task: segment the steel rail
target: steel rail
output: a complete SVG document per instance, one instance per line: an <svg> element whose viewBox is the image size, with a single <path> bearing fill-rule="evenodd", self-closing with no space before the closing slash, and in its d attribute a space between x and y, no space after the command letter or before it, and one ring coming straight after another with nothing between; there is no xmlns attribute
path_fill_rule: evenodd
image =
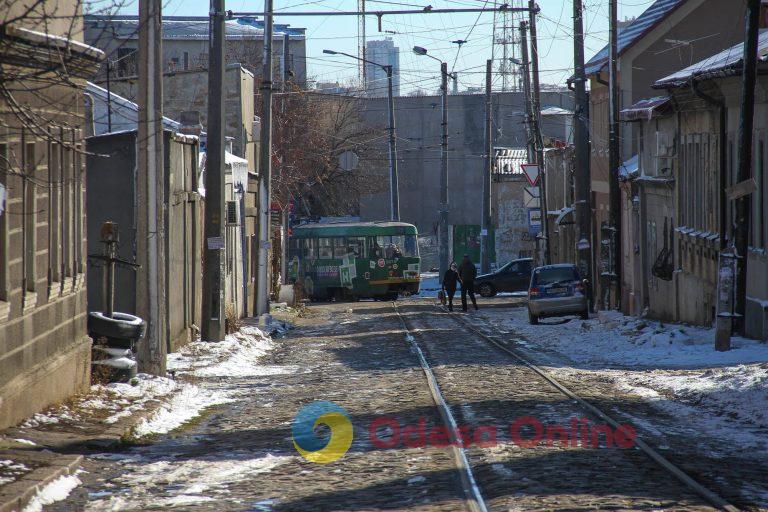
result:
<svg viewBox="0 0 768 512"><path fill-rule="evenodd" d="M523 356L519 352L504 345L479 329L469 322L450 312L443 307L435 305L438 310L448 313L457 323L461 324L503 352L512 357L536 373L559 391L582 406L595 416L608 423L615 429L620 428L620 424L601 410L576 394L562 384L547 372L536 365ZM724 499L695 480L677 466L655 450L638 436L635 440L635 446L650 458L692 490L714 506L727 512L739 512L740 509L729 503Z"/></svg>
<svg viewBox="0 0 768 512"><path fill-rule="evenodd" d="M489 512L473 473L464 449L458 436L458 425L450 409L443 396L436 378L421 349L410 331L404 318L400 312L395 302L391 303L403 327L406 339L417 356L428 383L433 400L437 406L443 421L449 431L450 445L454 461L459 469L463 490L469 510L473 512Z"/></svg>

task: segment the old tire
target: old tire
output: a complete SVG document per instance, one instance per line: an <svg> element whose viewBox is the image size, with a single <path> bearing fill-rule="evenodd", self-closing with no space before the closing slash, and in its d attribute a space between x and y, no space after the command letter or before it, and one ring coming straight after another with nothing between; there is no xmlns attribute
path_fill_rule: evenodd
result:
<svg viewBox="0 0 768 512"><path fill-rule="evenodd" d="M137 340L143 337L146 325L142 319L136 316L125 313L121 313L115 312L111 318L100 312L89 312L88 319L88 331L92 336L126 340Z"/></svg>
<svg viewBox="0 0 768 512"><path fill-rule="evenodd" d="M539 318L537 315L533 315L529 310L529 323L532 325L538 325L539 323Z"/></svg>
<svg viewBox="0 0 768 512"><path fill-rule="evenodd" d="M492 297L496 295L496 291L494 287L489 283L482 283L479 288L479 292L482 297Z"/></svg>

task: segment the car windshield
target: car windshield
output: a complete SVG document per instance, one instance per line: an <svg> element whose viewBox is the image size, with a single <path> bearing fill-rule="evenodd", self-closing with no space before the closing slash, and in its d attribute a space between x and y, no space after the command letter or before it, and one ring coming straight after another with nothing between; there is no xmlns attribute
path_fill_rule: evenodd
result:
<svg viewBox="0 0 768 512"><path fill-rule="evenodd" d="M544 267L535 271L534 276L535 285L546 285L563 282L579 281L579 274L575 267Z"/></svg>
<svg viewBox="0 0 768 512"><path fill-rule="evenodd" d="M416 235L387 235L376 237L376 247L379 251L379 257L384 257L390 259L402 257L418 257L418 251Z"/></svg>

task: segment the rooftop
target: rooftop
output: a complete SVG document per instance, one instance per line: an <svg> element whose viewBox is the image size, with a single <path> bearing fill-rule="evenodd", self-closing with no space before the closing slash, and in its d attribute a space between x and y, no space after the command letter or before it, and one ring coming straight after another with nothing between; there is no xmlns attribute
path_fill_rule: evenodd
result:
<svg viewBox="0 0 768 512"><path fill-rule="evenodd" d="M628 26L619 29L618 34L618 55L622 54L635 43L654 28L670 14L688 0L657 0L650 6ZM585 66L585 73L588 75L599 73L608 62L609 48L607 44L603 49L590 59Z"/></svg>
<svg viewBox="0 0 768 512"><path fill-rule="evenodd" d="M730 75L740 74L743 66L743 42L729 48L659 80L653 84L653 88L670 88L679 87L695 79L701 80ZM762 62L763 57L768 53L768 29L761 29L759 36L757 53L758 61Z"/></svg>
<svg viewBox="0 0 768 512"><path fill-rule="evenodd" d="M209 17L177 16L163 17L163 39L189 40L208 39ZM114 28L116 38L125 39L137 39L139 22L138 17L121 15L110 16L96 15L84 15L86 24L103 25L109 25ZM264 21L253 18L240 18L226 21L226 39L259 39L263 38ZM287 33L291 39L304 39L306 28L294 28L286 24L274 24L274 38L281 38Z"/></svg>

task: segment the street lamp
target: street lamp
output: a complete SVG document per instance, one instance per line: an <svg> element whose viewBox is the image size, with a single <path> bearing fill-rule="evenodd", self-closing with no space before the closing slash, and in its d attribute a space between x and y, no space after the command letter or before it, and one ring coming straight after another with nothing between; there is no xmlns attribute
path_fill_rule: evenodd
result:
<svg viewBox="0 0 768 512"><path fill-rule="evenodd" d="M390 174L390 191L391 209L390 220L395 221L400 221L399 208L398 181L397 160L393 91L393 70L391 65L384 65L359 57L346 53L332 50L324 49L322 53L332 55L341 55L382 68L385 72L387 76L388 98L389 132L389 152Z"/></svg>
<svg viewBox="0 0 768 512"><path fill-rule="evenodd" d="M447 156L448 148L448 142L447 97L448 93L447 82L449 74L447 70L447 63L429 54L427 49L419 46L413 46L413 52L417 55L422 56L426 56L441 63L441 85L442 107L441 134L441 158L440 191L439 232L439 261L440 273L441 279L447 270L448 266L449 251L448 244L448 214L449 208L448 185L448 160Z"/></svg>

